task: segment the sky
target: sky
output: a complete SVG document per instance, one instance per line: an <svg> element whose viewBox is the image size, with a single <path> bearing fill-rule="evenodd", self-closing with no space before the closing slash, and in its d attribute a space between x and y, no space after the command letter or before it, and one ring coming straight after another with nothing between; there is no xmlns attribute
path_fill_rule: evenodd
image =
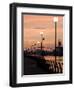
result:
<svg viewBox="0 0 74 90"><path fill-rule="evenodd" d="M23 16L23 44L24 50L26 48L30 48L32 45L37 44L38 44L37 46L39 46L39 44L37 42L41 42L41 37L40 32L43 32L43 36L45 39L43 42L43 46L45 47L49 47L53 48L55 45L55 28L54 17L56 16L52 16L40 15L29 15L23 14L22 18ZM57 38L56 42L57 40L57 46L58 44L58 40L60 39L63 45L63 17L65 16L57 16L58 19L57 24Z"/></svg>

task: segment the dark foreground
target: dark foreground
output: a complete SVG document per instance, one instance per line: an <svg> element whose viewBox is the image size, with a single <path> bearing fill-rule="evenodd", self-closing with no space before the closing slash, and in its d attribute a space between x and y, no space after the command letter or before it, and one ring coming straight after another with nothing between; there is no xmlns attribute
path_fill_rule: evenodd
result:
<svg viewBox="0 0 74 90"><path fill-rule="evenodd" d="M54 61L49 61L49 65L46 61L46 60L43 59L45 58L39 58L38 56L38 58L34 56L25 56L23 64L24 67L23 72L24 75L28 75L41 74L51 74L62 73L63 71L62 66L63 68L62 64L57 62L56 65ZM56 66L56 70L55 68Z"/></svg>

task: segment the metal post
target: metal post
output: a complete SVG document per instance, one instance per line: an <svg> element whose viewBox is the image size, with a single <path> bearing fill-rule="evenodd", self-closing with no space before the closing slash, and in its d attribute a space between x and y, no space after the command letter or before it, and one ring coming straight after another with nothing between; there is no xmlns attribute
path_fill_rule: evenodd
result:
<svg viewBox="0 0 74 90"><path fill-rule="evenodd" d="M43 48L42 42L41 40L41 52L42 50L42 46Z"/></svg>
<svg viewBox="0 0 74 90"><path fill-rule="evenodd" d="M57 40L56 42L57 38L57 22L55 22L55 73L56 71L56 50Z"/></svg>

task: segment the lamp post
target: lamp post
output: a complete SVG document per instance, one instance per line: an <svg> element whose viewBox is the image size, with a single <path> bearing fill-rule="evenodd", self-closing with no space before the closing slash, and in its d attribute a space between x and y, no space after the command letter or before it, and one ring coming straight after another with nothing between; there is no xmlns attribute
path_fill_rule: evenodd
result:
<svg viewBox="0 0 74 90"><path fill-rule="evenodd" d="M56 42L57 38L57 27L58 17L54 17L54 21L55 27L55 73L56 71L56 50L57 40Z"/></svg>
<svg viewBox="0 0 74 90"><path fill-rule="evenodd" d="M40 43L39 41L38 41L37 40L38 48Z"/></svg>
<svg viewBox="0 0 74 90"><path fill-rule="evenodd" d="M41 50L42 52L43 44L43 40L45 40L45 38L43 36L43 32L40 32L41 38Z"/></svg>

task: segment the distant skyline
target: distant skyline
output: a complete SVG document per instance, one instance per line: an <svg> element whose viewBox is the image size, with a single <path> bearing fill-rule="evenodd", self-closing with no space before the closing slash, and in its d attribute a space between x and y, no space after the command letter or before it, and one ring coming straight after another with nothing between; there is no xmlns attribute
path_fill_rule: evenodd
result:
<svg viewBox="0 0 74 90"><path fill-rule="evenodd" d="M55 32L54 17L56 16L51 16L39 15L25 15L24 13L23 18L23 45L25 50L25 48L29 48L33 45L38 43L36 42L41 42L41 39L40 32L43 32L43 35L45 39L43 43L43 46L46 47L54 47L55 45ZM59 38L60 39L63 45L63 17L65 16L57 16L58 17L57 28L57 45L58 43Z"/></svg>

